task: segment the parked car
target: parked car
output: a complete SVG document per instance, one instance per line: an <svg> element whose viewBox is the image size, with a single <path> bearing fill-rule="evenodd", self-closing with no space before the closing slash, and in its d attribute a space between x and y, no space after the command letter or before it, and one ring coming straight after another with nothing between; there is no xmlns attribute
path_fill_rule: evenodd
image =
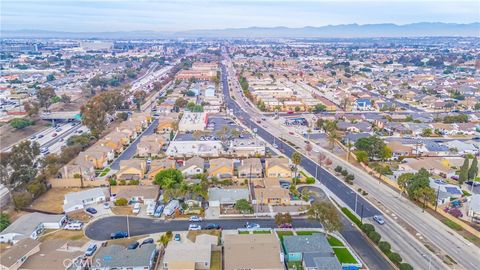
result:
<svg viewBox="0 0 480 270"><path fill-rule="evenodd" d="M190 222L201 222L202 220L202 218L198 216L194 215L196 216L191 216L189 219Z"/></svg>
<svg viewBox="0 0 480 270"><path fill-rule="evenodd" d="M180 241L181 239L180 234L175 234L174 239L176 241Z"/></svg>
<svg viewBox="0 0 480 270"><path fill-rule="evenodd" d="M373 217L373 221L374 219L378 224L382 225L386 223L385 222L382 216L378 215L376 215Z"/></svg>
<svg viewBox="0 0 480 270"><path fill-rule="evenodd" d="M97 212L98 211L94 208L91 207L87 208L86 207L85 211L91 214L96 214Z"/></svg>
<svg viewBox="0 0 480 270"><path fill-rule="evenodd" d="M76 223L69 223L65 225L64 229L67 230L81 230L83 226L83 224L79 222L74 222Z"/></svg>
<svg viewBox="0 0 480 270"><path fill-rule="evenodd" d="M154 216L155 217L160 217L162 214L164 209L164 205L162 204L158 206L155 211Z"/></svg>
<svg viewBox="0 0 480 270"><path fill-rule="evenodd" d="M110 207L109 203L107 202L106 201L103 205L104 210L105 209L109 209Z"/></svg>
<svg viewBox="0 0 480 270"><path fill-rule="evenodd" d="M194 231L197 230L201 230L201 226L197 224L190 224L188 230Z"/></svg>
<svg viewBox="0 0 480 270"><path fill-rule="evenodd" d="M134 242L129 244L127 248L127 249L132 250L136 249L140 244L136 241Z"/></svg>
<svg viewBox="0 0 480 270"><path fill-rule="evenodd" d="M143 240L139 247L140 247L146 244L150 244L154 243L154 239L152 238L148 238L144 240Z"/></svg>
<svg viewBox="0 0 480 270"><path fill-rule="evenodd" d="M281 224L277 227L282 228L293 228L293 225L289 223L284 223L282 224Z"/></svg>
<svg viewBox="0 0 480 270"><path fill-rule="evenodd" d="M111 234L110 238L113 239L117 239L124 238L128 237L128 233L124 231L116 231L118 232L111 233Z"/></svg>
<svg viewBox="0 0 480 270"><path fill-rule="evenodd" d="M134 214L138 214L140 211L141 207L140 203L135 203L133 207L132 212Z"/></svg>
<svg viewBox="0 0 480 270"><path fill-rule="evenodd" d="M206 225L205 228L207 230L221 229L221 228L218 224L210 223Z"/></svg>
<svg viewBox="0 0 480 270"><path fill-rule="evenodd" d="M38 137L39 139L45 137L43 136L45 135L42 134L38 135Z"/></svg>
<svg viewBox="0 0 480 270"><path fill-rule="evenodd" d="M256 223L251 223L247 222L245 226L246 228L251 229L256 228L260 228L260 225Z"/></svg>
<svg viewBox="0 0 480 270"><path fill-rule="evenodd" d="M95 244L90 244L87 249L85 253L86 256L92 256L94 254L97 249L97 245Z"/></svg>
<svg viewBox="0 0 480 270"><path fill-rule="evenodd" d="M53 133L52 136L52 137L56 137L57 135L57 133Z"/></svg>

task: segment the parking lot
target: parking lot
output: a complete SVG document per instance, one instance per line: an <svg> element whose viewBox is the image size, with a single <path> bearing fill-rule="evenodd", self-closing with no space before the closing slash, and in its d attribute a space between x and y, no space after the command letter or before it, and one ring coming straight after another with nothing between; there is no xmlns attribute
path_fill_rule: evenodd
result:
<svg viewBox="0 0 480 270"><path fill-rule="evenodd" d="M225 134L225 138L231 139L238 138L250 138L253 136L241 127L236 124L233 120L227 117L218 115L209 116L208 125L202 135L197 138L193 133L179 133L175 139L177 141L207 140L220 140L221 130L227 127Z"/></svg>

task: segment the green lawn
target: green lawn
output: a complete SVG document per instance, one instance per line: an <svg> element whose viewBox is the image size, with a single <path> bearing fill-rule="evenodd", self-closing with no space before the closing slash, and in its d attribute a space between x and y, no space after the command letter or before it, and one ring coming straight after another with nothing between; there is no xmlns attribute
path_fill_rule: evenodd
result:
<svg viewBox="0 0 480 270"><path fill-rule="evenodd" d="M360 227L362 224L362 223L355 214L352 213L348 208L344 207L340 209L348 218L358 226Z"/></svg>
<svg viewBox="0 0 480 270"><path fill-rule="evenodd" d="M296 234L299 235L311 235L315 233L322 233L318 231L296 231Z"/></svg>
<svg viewBox="0 0 480 270"><path fill-rule="evenodd" d="M237 233L242 234L250 234L250 232L248 231L240 231Z"/></svg>
<svg viewBox="0 0 480 270"><path fill-rule="evenodd" d="M456 223L448 219L443 220L443 223L452 229L457 231L461 231L462 229L462 227Z"/></svg>
<svg viewBox="0 0 480 270"><path fill-rule="evenodd" d="M277 231L277 235L278 235L281 241L283 241L283 236L286 236L293 235L293 232L291 231Z"/></svg>
<svg viewBox="0 0 480 270"><path fill-rule="evenodd" d="M253 231L253 234L270 234L272 233L268 230L263 230L259 231Z"/></svg>
<svg viewBox="0 0 480 270"><path fill-rule="evenodd" d="M344 263L350 263L354 264L358 263L355 259L351 254L347 248L333 248L334 252L338 259L341 264Z"/></svg>
<svg viewBox="0 0 480 270"><path fill-rule="evenodd" d="M222 269L221 256L221 251L212 251L211 260L211 270L220 270Z"/></svg>
<svg viewBox="0 0 480 270"><path fill-rule="evenodd" d="M289 261L288 264L288 269L290 270L294 269L299 270L303 270L302 262L300 261L295 261L293 262Z"/></svg>
<svg viewBox="0 0 480 270"><path fill-rule="evenodd" d="M327 238L328 242L329 242L330 246L335 247L342 247L345 245L342 242L333 236L329 235Z"/></svg>

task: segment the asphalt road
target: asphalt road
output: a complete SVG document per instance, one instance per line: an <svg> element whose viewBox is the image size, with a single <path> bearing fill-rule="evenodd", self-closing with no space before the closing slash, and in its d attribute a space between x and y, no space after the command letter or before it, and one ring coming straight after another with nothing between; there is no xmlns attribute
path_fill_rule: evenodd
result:
<svg viewBox="0 0 480 270"><path fill-rule="evenodd" d="M130 236L135 236L170 231L188 231L188 225L192 223L187 220L172 220L166 221L158 219L131 217L128 218ZM88 225L85 231L86 236L91 239L100 241L110 239L110 234L119 231L128 231L127 226L127 216L113 216L111 217L101 218ZM201 225L202 227L210 223L218 224L224 229L233 229L244 228L246 222L255 223L259 224L263 228L275 228L276 226L273 219L250 219L234 219L224 220L226 219L204 221L195 223ZM295 228L319 228L321 227L320 223L306 219L294 219L292 223Z"/></svg>

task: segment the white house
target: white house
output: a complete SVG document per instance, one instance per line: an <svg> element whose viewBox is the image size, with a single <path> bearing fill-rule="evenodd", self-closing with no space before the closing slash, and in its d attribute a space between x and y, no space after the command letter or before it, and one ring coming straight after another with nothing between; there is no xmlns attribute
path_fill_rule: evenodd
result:
<svg viewBox="0 0 480 270"><path fill-rule="evenodd" d="M191 176L199 174L201 174L204 172L205 162L203 158L199 157L193 157L184 162L186 163L181 167L179 169L185 177L186 176Z"/></svg>
<svg viewBox="0 0 480 270"><path fill-rule="evenodd" d="M33 239L37 239L39 235L41 235L45 229L60 229L66 221L66 215L52 215L35 212L21 216L0 233L0 243L17 243L19 240L24 239L29 237Z"/></svg>
<svg viewBox="0 0 480 270"><path fill-rule="evenodd" d="M65 195L64 204L63 208L66 213L78 210L84 209L88 205L94 204L106 201L110 197L108 189L99 187L100 188L94 188L77 192L72 192Z"/></svg>
<svg viewBox="0 0 480 270"><path fill-rule="evenodd" d="M178 125L178 130L182 132L190 131L194 131L198 130L203 131L205 128L208 122L208 117L207 113L203 112L185 112L182 117Z"/></svg>
<svg viewBox="0 0 480 270"><path fill-rule="evenodd" d="M221 141L172 141L169 145L166 152L167 156L179 157L177 158L186 157L198 156L205 157L218 157L223 151L223 147Z"/></svg>

